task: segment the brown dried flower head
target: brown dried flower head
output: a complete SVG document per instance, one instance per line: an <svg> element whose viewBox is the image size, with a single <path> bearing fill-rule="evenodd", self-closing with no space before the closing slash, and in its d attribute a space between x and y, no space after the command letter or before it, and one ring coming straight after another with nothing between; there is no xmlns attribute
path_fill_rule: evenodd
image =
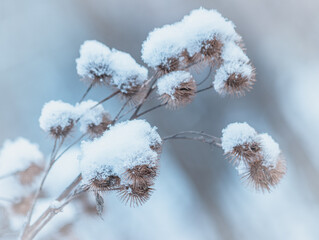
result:
<svg viewBox="0 0 319 240"><path fill-rule="evenodd" d="M32 164L26 169L25 170L18 173L19 182L23 185L28 185L32 184L39 175L43 172L44 168L45 167L34 163L30 163Z"/></svg>
<svg viewBox="0 0 319 240"><path fill-rule="evenodd" d="M158 167L156 166L150 166L145 164L143 165L138 165L132 168L126 170L126 171L124 174L125 179L129 182L133 183L133 185L148 184L152 184L154 180L158 174Z"/></svg>
<svg viewBox="0 0 319 240"><path fill-rule="evenodd" d="M196 93L196 83L194 79L190 73L182 71L177 71L168 74L159 79L157 84L158 90L158 94L160 95L160 99L163 104L167 104L167 107L171 109L175 109L186 104L191 103Z"/></svg>
<svg viewBox="0 0 319 240"><path fill-rule="evenodd" d="M275 187L280 181L282 179L286 172L286 162L282 155L280 156L277 163L275 167L262 165L264 164L263 163L262 159L254 161L248 163L246 171L245 171L241 174L243 179L247 180L249 184L253 186L256 190L266 191L271 191L271 187Z"/></svg>
<svg viewBox="0 0 319 240"><path fill-rule="evenodd" d="M61 138L65 138L68 134L69 135L72 130L74 126L74 120L69 118L68 125L64 127L59 126L51 127L50 130L50 135L55 138L57 139Z"/></svg>
<svg viewBox="0 0 319 240"><path fill-rule="evenodd" d="M91 180L89 187L89 190L93 190L95 192L101 192L113 190L120 185L121 181L121 178L118 176L112 175L104 178L98 177L95 178Z"/></svg>
<svg viewBox="0 0 319 240"><path fill-rule="evenodd" d="M227 153L227 157L231 160L229 161L233 163L236 165L238 165L240 161L242 161L246 163L254 161L255 159L259 157L259 153L261 149L260 144L257 142L246 142L246 143L239 145L235 146L232 151Z"/></svg>
<svg viewBox="0 0 319 240"><path fill-rule="evenodd" d="M103 134L109 127L112 122L110 115L106 113L104 113L102 117L102 121L97 125L93 123L89 124L87 127L87 132L91 138L94 138L102 136Z"/></svg>
<svg viewBox="0 0 319 240"><path fill-rule="evenodd" d="M160 77L171 72L176 71L180 69L182 64L181 65L181 60L180 62L179 58L171 57L172 58L168 58L165 63L163 63L157 67L157 77Z"/></svg>
<svg viewBox="0 0 319 240"><path fill-rule="evenodd" d="M125 204L129 204L132 207L136 207L141 205L145 203L150 197L154 189L149 186L152 186L145 183L144 184L140 184L134 185L135 184L123 185L122 187L119 191L118 194L120 198Z"/></svg>
<svg viewBox="0 0 319 240"><path fill-rule="evenodd" d="M11 206L12 207L12 211L17 214L22 215L26 215L28 212L31 206L33 199L33 194L29 195L31 196L24 197L20 199Z"/></svg>
<svg viewBox="0 0 319 240"><path fill-rule="evenodd" d="M239 97L242 96L244 96L246 91L250 91L256 80L255 79L255 74L253 74L250 76L245 76L240 73L232 73L227 79L225 82L223 91L226 92L231 95L235 95Z"/></svg>

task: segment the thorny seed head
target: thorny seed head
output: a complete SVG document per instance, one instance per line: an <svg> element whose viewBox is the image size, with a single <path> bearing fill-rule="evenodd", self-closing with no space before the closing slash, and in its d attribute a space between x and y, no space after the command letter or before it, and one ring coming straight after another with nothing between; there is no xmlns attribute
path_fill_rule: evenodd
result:
<svg viewBox="0 0 319 240"><path fill-rule="evenodd" d="M182 82L180 82L173 87L172 92L165 92L160 95L160 99L163 104L167 104L167 107L171 109L175 109L186 104L191 103L196 93L196 82L195 82L193 77L189 74L186 75L183 75L187 77L187 79L181 79ZM175 77L179 77L178 75Z"/></svg>
<svg viewBox="0 0 319 240"><path fill-rule="evenodd" d="M227 78L227 79L225 82L223 91L231 95L235 95L239 97L239 96L243 96L245 95L245 91L250 91L255 81L255 74L254 74L251 76L245 76L241 74L233 73Z"/></svg>
<svg viewBox="0 0 319 240"><path fill-rule="evenodd" d="M275 187L280 181L282 179L286 172L286 162L284 158L280 155L278 159L277 163L275 167L271 166L265 166L263 163L262 158L259 159L251 162L247 163L246 167L242 174L241 174L243 179L248 181L248 184L252 185L256 190L266 191L271 191L271 187Z"/></svg>
<svg viewBox="0 0 319 240"><path fill-rule="evenodd" d="M150 197L153 191L153 188L149 187L152 186L145 183L143 184L139 184L135 185L133 184L127 185L123 185L119 191L118 190L118 194L120 198L125 204L129 204L132 207L136 207L141 205L145 203Z"/></svg>
<svg viewBox="0 0 319 240"><path fill-rule="evenodd" d="M93 123L89 124L87 127L87 131L90 137L93 138L99 137L103 135L103 134L109 127L112 122L112 121L109 114L105 113L104 112L102 119L102 121L97 125Z"/></svg>
<svg viewBox="0 0 319 240"><path fill-rule="evenodd" d="M215 38L213 39L202 42L202 46L200 52L202 56L204 61L212 62L218 64L216 65L220 65L222 62L221 56L223 45L223 43L219 40Z"/></svg>
<svg viewBox="0 0 319 240"><path fill-rule="evenodd" d="M261 150L260 145L258 142L251 142L247 143L243 143L245 144L235 146L231 152L227 153L227 157L231 160L229 161L235 164L238 165L240 161L246 162L250 162L256 160L254 159L258 158L259 151Z"/></svg>
<svg viewBox="0 0 319 240"><path fill-rule="evenodd" d="M120 185L121 181L121 178L117 176L113 175L102 178L98 178L92 179L89 186L89 190L93 190L95 192L101 192L108 191L112 190Z"/></svg>
<svg viewBox="0 0 319 240"><path fill-rule="evenodd" d="M69 119L68 121L68 125L64 127L59 126L53 127L50 128L50 132L51 136L52 136L57 139L64 138L71 132L74 126L74 121L73 119Z"/></svg>
<svg viewBox="0 0 319 240"><path fill-rule="evenodd" d="M152 167L145 164L143 165L138 165L132 168L126 170L126 171L124 174L125 179L129 182L133 183L133 185L146 184L144 183L152 184L154 180L158 174L158 168L159 167L155 166Z"/></svg>
<svg viewBox="0 0 319 240"><path fill-rule="evenodd" d="M165 63L163 63L157 67L158 73L158 77L162 76L168 73L179 70L180 66L181 68L181 63L179 59L177 58L168 58Z"/></svg>
<svg viewBox="0 0 319 240"><path fill-rule="evenodd" d="M23 185L28 185L32 184L37 177L43 172L44 168L44 167L34 163L30 163L32 164L26 169L25 170L18 173L19 182Z"/></svg>

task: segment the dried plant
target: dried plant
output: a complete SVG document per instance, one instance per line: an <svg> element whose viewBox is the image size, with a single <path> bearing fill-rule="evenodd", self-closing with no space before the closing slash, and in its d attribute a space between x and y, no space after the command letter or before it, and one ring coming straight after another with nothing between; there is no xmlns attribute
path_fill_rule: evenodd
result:
<svg viewBox="0 0 319 240"><path fill-rule="evenodd" d="M60 101L50 101L44 105L39 121L41 129L52 137L54 143L50 158L46 161L36 145L24 139L6 142L0 153L0 164L1 182L17 191L11 195L15 197L7 201L9 216L26 215L25 223L13 231L20 231L20 239L28 240L34 238L50 220L75 198L82 202L84 212L93 209L84 194L94 194L97 212L101 217L104 207L103 193L115 191L122 201L134 207L141 205L151 198L152 193L155 189L155 181L159 173L160 157L164 141L182 139L199 141L222 149L238 171L240 176L257 190L269 191L279 183L286 171L286 164L278 144L267 134L259 134L246 123L232 123L222 130L221 139L203 132L191 131L182 132L161 138L156 129L140 117L163 106L173 109L189 104L200 93L213 88L221 95L232 95L241 96L252 87L255 81L255 71L243 48L242 39L235 30L232 22L226 19L216 11L201 8L193 11L179 22L153 30L142 45L142 58L153 73L149 78L147 68L140 65L127 53L112 49L97 41L85 41L80 49L80 56L76 61L78 74L89 86L79 102L74 105ZM79 166L80 172L57 198L35 219L34 212L38 203L47 197L49 191L44 189L44 184L57 165L61 164L62 178L71 175L72 167L63 167L67 160L60 159L81 141ZM100 101L84 100L93 87L106 87L112 88L114 92ZM113 119L102 105L115 96L125 101ZM198 81L192 76L192 71L200 66L210 68L209 74L205 79ZM145 104L156 93L161 103L141 112ZM69 145L65 146L66 138L72 139L77 133L77 128L81 132L81 136ZM211 83L204 87L199 87L211 78ZM61 229L66 226L71 227L70 223L66 223ZM215 72L214 78L210 75Z"/></svg>

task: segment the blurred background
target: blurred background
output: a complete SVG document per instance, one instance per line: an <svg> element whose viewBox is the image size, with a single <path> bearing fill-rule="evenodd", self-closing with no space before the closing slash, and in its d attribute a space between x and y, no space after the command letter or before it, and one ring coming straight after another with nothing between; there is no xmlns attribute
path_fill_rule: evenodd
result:
<svg viewBox="0 0 319 240"><path fill-rule="evenodd" d="M133 0L45 0L0 0L0 143L21 136L39 144L42 151L48 155L53 143L39 127L38 120L43 104L50 100L61 100L75 104L88 86L80 82L76 72L75 63L80 45L86 40L96 39L111 47L130 53L142 65L140 54L141 45L151 30L179 20L193 9L203 7L216 9L236 24L237 30L243 37L248 54L257 70L257 81L252 91L242 98L220 97L214 90L198 95L193 103L177 111L160 109L144 117L153 125L158 126L160 135L165 136L184 130L203 130L219 137L223 128L231 122L246 121L259 132L267 132L279 143L288 162L288 172L279 186L270 193L257 193L243 184L235 169L225 159L221 150L195 142L177 141L166 143L161 160L161 173L156 183L156 191L146 204L138 208L130 208L119 201L114 194L107 194L105 214L102 221L96 214L89 215L76 209L64 211L70 228L61 230L52 223L39 239L135 239L140 240L161 239L319 239L319 146L319 108L319 59L319 3L314 0L269 0L265 1L235 0ZM98 101L110 93L106 87L91 91L88 97ZM114 99L104 106L114 115L120 106L120 99ZM68 164L67 170L72 171L78 167ZM206 68L197 78L203 78L207 72ZM4 224L8 219L1 217Z"/></svg>

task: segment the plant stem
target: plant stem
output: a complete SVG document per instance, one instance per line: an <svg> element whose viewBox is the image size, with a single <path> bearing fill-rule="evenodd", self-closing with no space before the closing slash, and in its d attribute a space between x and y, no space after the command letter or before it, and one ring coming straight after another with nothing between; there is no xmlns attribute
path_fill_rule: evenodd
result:
<svg viewBox="0 0 319 240"><path fill-rule="evenodd" d="M83 101L92 88L94 84L93 82L92 82L82 97L79 102L80 103Z"/></svg>
<svg viewBox="0 0 319 240"><path fill-rule="evenodd" d="M184 131L170 136L164 137L163 140L165 141L173 139L182 139L198 141L211 145L214 145L218 147L221 147L221 139L217 137L213 136L203 132L195 131ZM187 136L187 135L191 135L192 136Z"/></svg>
<svg viewBox="0 0 319 240"><path fill-rule="evenodd" d="M160 104L149 109L144 111L144 112L141 113L136 115L136 119L137 118L145 114L154 110L163 106L167 105L167 103L164 103Z"/></svg>
<svg viewBox="0 0 319 240"><path fill-rule="evenodd" d="M70 202L77 196L83 192L85 190L77 192L75 190L74 194L70 195L70 194L77 185L81 182L82 178L81 174L79 174L73 181L56 199L56 201L61 201L65 199L66 199L63 203L59 208L52 208L50 205L41 215L29 228L25 235L22 239L25 240L29 240L33 239L48 222L59 212Z"/></svg>
<svg viewBox="0 0 319 240"><path fill-rule="evenodd" d="M99 102L95 105L90 108L91 109L92 109L103 103L108 100L120 93L120 90L116 91L110 95Z"/></svg>

